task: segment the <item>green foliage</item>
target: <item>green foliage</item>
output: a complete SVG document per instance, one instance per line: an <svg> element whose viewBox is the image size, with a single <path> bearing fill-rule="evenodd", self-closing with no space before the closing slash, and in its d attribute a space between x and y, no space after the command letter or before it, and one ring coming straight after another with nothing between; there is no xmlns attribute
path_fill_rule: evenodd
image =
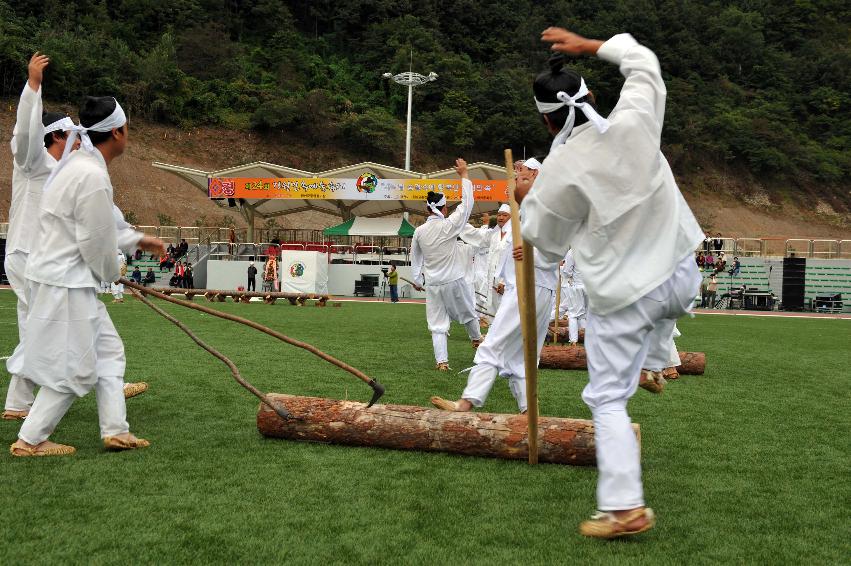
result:
<svg viewBox="0 0 851 566"><path fill-rule="evenodd" d="M404 142L404 133L402 128L392 115L382 108L372 108L361 114L350 113L344 118L341 125L342 133L345 143L362 148L369 159L381 159L398 153Z"/></svg>
<svg viewBox="0 0 851 566"><path fill-rule="evenodd" d="M159 226L174 226L175 223L172 217L164 213L157 213L157 219Z"/></svg>
<svg viewBox="0 0 851 566"><path fill-rule="evenodd" d="M669 91L663 144L676 167L686 167L695 157L738 164L762 177L840 183L851 177L847 147L851 136L851 6L838 0L802 0L793 2L730 0L595 0L403 2L396 0L311 1L279 0L79 0L0 0L0 87L4 96L17 96L24 79L27 58L36 48L52 56L44 87L49 101L77 101L85 94L116 94L131 114L174 125L218 124L292 134L312 144L358 143L370 157L397 158L402 154L401 128L407 108L407 89L380 78L383 72L438 72L440 80L414 89L414 111L417 142L437 153L498 161L497 152L507 146L539 155L547 152L549 137L532 105L530 83L549 53L538 37L542 28L561 24L587 36L605 38L627 30L658 54ZM586 79L604 113L615 105L622 79L614 65L580 57L571 63Z"/></svg>
<svg viewBox="0 0 851 566"><path fill-rule="evenodd" d="M137 216L134 211L130 210L124 210L124 217L125 221L132 225L137 225L139 221Z"/></svg>

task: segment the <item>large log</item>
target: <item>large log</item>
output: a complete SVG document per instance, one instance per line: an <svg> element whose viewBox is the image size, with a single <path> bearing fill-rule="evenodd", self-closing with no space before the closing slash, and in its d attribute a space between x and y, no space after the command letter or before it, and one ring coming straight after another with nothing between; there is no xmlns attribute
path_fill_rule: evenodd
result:
<svg viewBox="0 0 851 566"><path fill-rule="evenodd" d="M540 359L539 367L543 369L556 369L583 370L587 369L587 360L585 347L579 346L564 346L555 345L543 347ZM678 373L686 375L700 375L704 374L706 360L704 352L678 352L681 359L681 365L677 367Z"/></svg>
<svg viewBox="0 0 851 566"><path fill-rule="evenodd" d="M257 414L257 427L262 435L269 437L347 445L455 453L476 456L523 460L528 458L527 432L528 426L526 415L464 412L451 412L408 405L376 405L367 409L364 403L312 397L304 397L270 393L268 399L282 404L296 418L285 421L262 403ZM551 417L539 417L539 458L541 462L577 465L595 465L593 421ZM633 424L634 430L640 441L640 426Z"/></svg>
<svg viewBox="0 0 851 566"><path fill-rule="evenodd" d="M567 344L569 341L569 329L568 322L560 320L558 327L558 338L557 342ZM553 335L555 328L555 324L551 321L546 339L547 343L553 343ZM578 335L578 343L584 343L585 329L580 329Z"/></svg>
<svg viewBox="0 0 851 566"><path fill-rule="evenodd" d="M236 302L249 303L251 298L262 298L266 304L274 304L277 299L288 299L291 304L298 304L302 307L307 300L316 300L320 306L325 306L331 295L325 294L303 293L273 292L240 291L236 290L189 289L166 287L152 287L151 289L169 296L173 294L184 294L190 301L195 294L202 294L210 302L225 302L229 296Z"/></svg>

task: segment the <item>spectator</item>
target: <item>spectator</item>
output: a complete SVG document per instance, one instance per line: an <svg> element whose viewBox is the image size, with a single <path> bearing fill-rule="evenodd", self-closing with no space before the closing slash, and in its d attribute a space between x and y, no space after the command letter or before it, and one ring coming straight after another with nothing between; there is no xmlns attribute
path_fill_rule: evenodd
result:
<svg viewBox="0 0 851 566"><path fill-rule="evenodd" d="M142 259L143 255L143 254L142 250L137 248L137 249L134 254L134 259L137 260L137 261Z"/></svg>
<svg viewBox="0 0 851 566"><path fill-rule="evenodd" d="M170 287L178 287L179 283L179 276L177 272L178 271L175 271L170 279L169 284Z"/></svg>
<svg viewBox="0 0 851 566"><path fill-rule="evenodd" d="M709 282L707 286L707 308L714 308L715 304L715 299L717 291L717 285L716 274L712 273L709 278Z"/></svg>
<svg viewBox="0 0 851 566"><path fill-rule="evenodd" d="M160 257L160 271L169 270L174 267L174 262L170 255L167 254Z"/></svg>
<svg viewBox="0 0 851 566"><path fill-rule="evenodd" d="M254 262L250 262L250 264L247 270L248 281L247 284L247 291L256 291L256 281L257 269L254 264Z"/></svg>
<svg viewBox="0 0 851 566"><path fill-rule="evenodd" d="M708 299L708 292L709 278L703 278L701 284L700 291L701 299L700 308L706 308Z"/></svg>
<svg viewBox="0 0 851 566"><path fill-rule="evenodd" d="M167 255L174 259L176 251L176 250L174 246L170 243L167 248Z"/></svg>
<svg viewBox="0 0 851 566"><path fill-rule="evenodd" d="M696 260L697 265L701 271L703 269L705 265L705 259L703 251L700 251L697 253Z"/></svg>
<svg viewBox="0 0 851 566"><path fill-rule="evenodd" d="M725 257L724 252L720 252L715 264L715 273L719 273L725 270L726 266L726 261Z"/></svg>
<svg viewBox="0 0 851 566"><path fill-rule="evenodd" d="M188 244L185 239L182 239L176 249L177 258L184 257L188 251Z"/></svg>
<svg viewBox="0 0 851 566"><path fill-rule="evenodd" d="M142 275L140 270L138 266L136 266L133 271L130 278L138 284L141 284L142 280Z"/></svg>
<svg viewBox="0 0 851 566"><path fill-rule="evenodd" d="M153 268L149 267L147 272L142 282L144 286L148 286L156 282L156 276L154 272L153 273Z"/></svg>
<svg viewBox="0 0 851 566"><path fill-rule="evenodd" d="M715 238L713 241L713 247L716 252L716 254L722 250L724 245L724 241L720 233L717 233Z"/></svg>
<svg viewBox="0 0 851 566"><path fill-rule="evenodd" d="M738 276L740 272L740 268L741 266L739 258L736 256L734 256L733 264L732 268L729 272L730 275L734 277Z"/></svg>
<svg viewBox="0 0 851 566"><path fill-rule="evenodd" d="M398 283L399 275L394 264L391 264L389 271L387 274L388 284L390 288L391 300L392 303L399 303L398 292Z"/></svg>
<svg viewBox="0 0 851 566"><path fill-rule="evenodd" d="M175 268L175 272L177 276L177 287L182 289L184 285L185 271L185 267L183 262L177 262Z"/></svg>
<svg viewBox="0 0 851 566"><path fill-rule="evenodd" d="M185 288L190 289L194 289L194 278L192 264L187 262L186 266L185 277Z"/></svg>
<svg viewBox="0 0 851 566"><path fill-rule="evenodd" d="M715 258L710 250L705 256L705 266L707 270L714 268Z"/></svg>

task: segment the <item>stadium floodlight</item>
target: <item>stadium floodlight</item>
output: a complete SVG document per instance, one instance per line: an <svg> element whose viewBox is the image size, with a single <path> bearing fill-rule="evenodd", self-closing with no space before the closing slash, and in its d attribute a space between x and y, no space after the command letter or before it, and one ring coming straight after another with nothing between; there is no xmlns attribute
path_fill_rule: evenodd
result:
<svg viewBox="0 0 851 566"><path fill-rule="evenodd" d="M388 72L381 75L385 79L391 80L396 83L408 87L407 120L406 143L405 170L410 172L411 144L412 95L413 87L422 85L437 80L438 76L436 72L430 72L427 76L409 71L394 75Z"/></svg>

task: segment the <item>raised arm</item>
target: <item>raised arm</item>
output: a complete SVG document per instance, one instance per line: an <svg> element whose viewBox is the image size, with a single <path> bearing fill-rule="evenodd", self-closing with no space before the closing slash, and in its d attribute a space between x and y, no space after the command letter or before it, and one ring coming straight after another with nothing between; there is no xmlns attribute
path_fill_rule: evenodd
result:
<svg viewBox="0 0 851 566"><path fill-rule="evenodd" d="M29 171L42 156L43 149L44 127L42 121L42 111L41 86L43 75L43 71L49 63L49 58L37 52L32 57L28 66L28 80L23 90L17 110L16 123L13 133L12 149L17 166Z"/></svg>
<svg viewBox="0 0 851 566"><path fill-rule="evenodd" d="M621 91L619 100L613 111L630 109L645 112L654 118L660 133L664 120L666 90L657 57L650 49L641 45L628 33L619 34L604 42L599 40L588 39L561 28L549 28L542 33L542 40L552 43L552 50L575 55L595 55L602 59L618 65L621 73L626 79Z"/></svg>
<svg viewBox="0 0 851 566"><path fill-rule="evenodd" d="M448 219L450 222L455 236L459 235L467 224L473 210L474 201L473 186L468 176L467 162L460 158L456 160L456 171L461 178L462 189L461 192L461 202L449 216Z"/></svg>

